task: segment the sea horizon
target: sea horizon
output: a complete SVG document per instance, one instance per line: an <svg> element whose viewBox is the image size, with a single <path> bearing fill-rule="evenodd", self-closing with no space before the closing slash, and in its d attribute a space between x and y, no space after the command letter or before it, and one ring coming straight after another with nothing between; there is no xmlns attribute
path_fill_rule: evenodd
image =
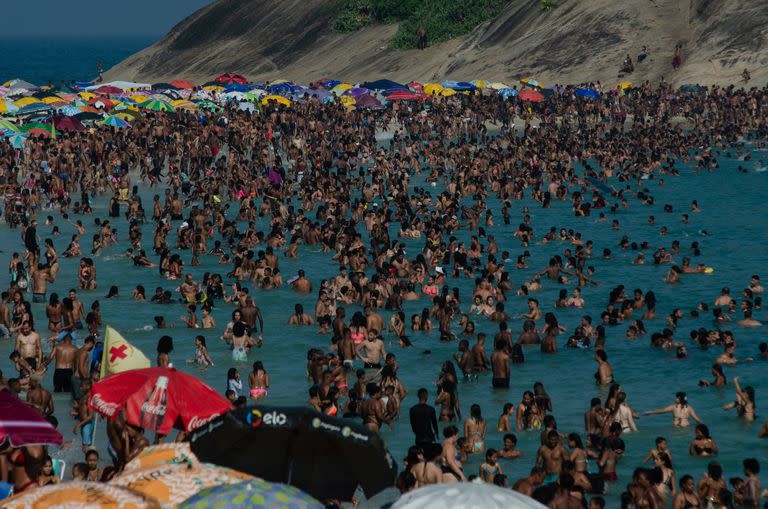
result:
<svg viewBox="0 0 768 509"><path fill-rule="evenodd" d="M98 76L98 62L102 61L104 72L131 55L149 46L162 37L162 34L129 36L125 35L117 36L75 36L62 34L43 37L21 36L0 36L0 84L12 79L22 79L38 85L68 81L90 81Z"/></svg>

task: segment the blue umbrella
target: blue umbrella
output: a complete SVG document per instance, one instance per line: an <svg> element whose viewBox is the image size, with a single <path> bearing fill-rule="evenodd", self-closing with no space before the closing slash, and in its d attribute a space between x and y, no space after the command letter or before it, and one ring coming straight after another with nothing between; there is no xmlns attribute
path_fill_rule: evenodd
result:
<svg viewBox="0 0 768 509"><path fill-rule="evenodd" d="M50 110L54 108L50 104L44 103L33 103L25 106L16 112L14 113L17 115L22 115L44 111Z"/></svg>
<svg viewBox="0 0 768 509"><path fill-rule="evenodd" d="M28 137L26 135L19 133L13 133L8 136L8 140L14 148L19 149L23 147Z"/></svg>
<svg viewBox="0 0 768 509"><path fill-rule="evenodd" d="M262 509L323 509L324 505L294 486L278 483L272 483L259 479L233 484L225 484L205 489L192 496L178 505L178 509Z"/></svg>
<svg viewBox="0 0 768 509"><path fill-rule="evenodd" d="M575 97L582 97L588 99L601 99L601 94L595 90L590 88L577 88L575 92Z"/></svg>
<svg viewBox="0 0 768 509"><path fill-rule="evenodd" d="M506 98L514 97L519 95L519 91L517 89L511 88L505 88L498 90L498 94L503 97Z"/></svg>
<svg viewBox="0 0 768 509"><path fill-rule="evenodd" d="M245 92L250 91L253 87L246 84L235 83L227 85L226 84L225 88L227 92Z"/></svg>
<svg viewBox="0 0 768 509"><path fill-rule="evenodd" d="M57 109L57 113L61 115L70 116L78 115L78 114L82 113L82 110L74 106L68 105Z"/></svg>

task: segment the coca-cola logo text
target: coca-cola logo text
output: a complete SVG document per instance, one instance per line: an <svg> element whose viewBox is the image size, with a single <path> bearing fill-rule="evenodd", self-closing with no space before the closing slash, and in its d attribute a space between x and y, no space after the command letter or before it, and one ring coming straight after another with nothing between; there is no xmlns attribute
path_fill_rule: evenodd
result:
<svg viewBox="0 0 768 509"><path fill-rule="evenodd" d="M210 422L218 416L218 414L214 414L208 417L203 417L195 416L191 417L187 425L187 431L192 431Z"/></svg>
<svg viewBox="0 0 768 509"><path fill-rule="evenodd" d="M159 416L165 414L166 410L166 405L159 404L155 405L148 402L144 402L141 407L141 412Z"/></svg>
<svg viewBox="0 0 768 509"><path fill-rule="evenodd" d="M118 407L116 404L107 402L102 399L98 393L94 394L90 401L90 406L100 413L108 417L112 417L117 413Z"/></svg>

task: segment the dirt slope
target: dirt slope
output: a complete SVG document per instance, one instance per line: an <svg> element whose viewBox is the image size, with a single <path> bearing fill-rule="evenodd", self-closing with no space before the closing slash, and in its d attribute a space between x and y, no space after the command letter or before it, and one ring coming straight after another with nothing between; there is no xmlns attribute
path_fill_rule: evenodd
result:
<svg viewBox="0 0 768 509"><path fill-rule="evenodd" d="M338 35L330 30L332 0L218 0L184 20L154 45L126 59L106 73L105 78L158 82L180 77L203 82L224 71L237 71L254 80L284 78L303 83L326 76L355 82L384 77L399 80L482 79L511 82L531 74L544 83L575 83L598 80L611 85L624 79L635 82L664 78L673 83L729 84L738 82L745 67L752 72L752 84L764 85L768 80L768 8L764 2L729 0L560 0L557 8L543 13L537 0L513 0L496 19L480 26L467 36L423 50L393 51L386 47L397 25L374 25L352 34ZM634 59L644 44L651 55L628 76L620 76L618 70L626 53ZM673 72L671 65L674 47L680 42L684 49L683 67Z"/></svg>

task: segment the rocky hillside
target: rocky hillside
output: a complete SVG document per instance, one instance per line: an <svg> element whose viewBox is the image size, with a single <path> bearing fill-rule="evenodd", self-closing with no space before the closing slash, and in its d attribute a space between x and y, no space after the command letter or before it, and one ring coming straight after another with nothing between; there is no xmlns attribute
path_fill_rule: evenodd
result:
<svg viewBox="0 0 768 509"><path fill-rule="evenodd" d="M752 73L751 85L765 85L768 80L768 10L763 2L732 0L559 0L554 8L544 11L539 0L510 0L494 19L481 25L467 35L422 50L390 50L389 43L399 26L376 24L342 35L332 30L339 0L218 0L179 23L163 39L112 68L104 78L157 82L180 77L201 82L225 71L235 71L255 80L283 78L305 83L323 77L335 77L353 82L381 78L428 81L445 79L511 81L532 75L545 84L596 81L611 84L621 81L657 80L663 76L672 83L737 84L745 67ZM634 60L644 44L650 56L625 77L618 72L622 61L628 53ZM671 64L675 45L683 44L683 66L673 71Z"/></svg>

